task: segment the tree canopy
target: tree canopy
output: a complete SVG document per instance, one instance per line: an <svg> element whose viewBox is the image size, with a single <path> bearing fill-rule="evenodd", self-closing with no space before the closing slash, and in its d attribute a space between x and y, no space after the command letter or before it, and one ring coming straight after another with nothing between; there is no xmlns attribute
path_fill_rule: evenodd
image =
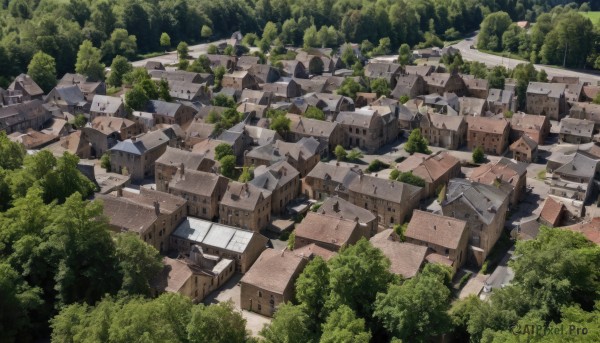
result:
<svg viewBox="0 0 600 343"><path fill-rule="evenodd" d="M411 155L416 152L430 155L431 151L428 146L428 143L425 137L423 137L419 128L412 130L407 141L404 146L405 151L411 154Z"/></svg>

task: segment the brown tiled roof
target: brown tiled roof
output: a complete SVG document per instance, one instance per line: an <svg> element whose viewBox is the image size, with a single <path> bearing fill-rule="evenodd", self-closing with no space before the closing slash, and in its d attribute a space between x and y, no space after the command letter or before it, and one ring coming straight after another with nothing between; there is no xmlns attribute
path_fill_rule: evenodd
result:
<svg viewBox="0 0 600 343"><path fill-rule="evenodd" d="M154 208L140 204L121 197L117 197L109 195L102 195L96 195L96 199L102 200L104 213L109 219L110 224L117 227L131 232L142 233L144 232L153 225L157 218L156 212Z"/></svg>
<svg viewBox="0 0 600 343"><path fill-rule="evenodd" d="M428 85L432 85L444 87L446 84L450 79L452 75L449 73L432 73L428 76L423 77L425 81Z"/></svg>
<svg viewBox="0 0 600 343"><path fill-rule="evenodd" d="M296 241L297 243L299 238L305 238L312 241L321 242L339 247L354 243L349 241L349 240L358 228L358 222L328 215L320 214L309 211L301 223L297 224L295 229Z"/></svg>
<svg viewBox="0 0 600 343"><path fill-rule="evenodd" d="M406 237L423 242L434 244L451 249L457 249L461 238L466 229L467 222L461 220L418 210L415 210L405 233Z"/></svg>
<svg viewBox="0 0 600 343"><path fill-rule="evenodd" d="M7 88L10 90L16 90L15 86L17 83L20 84L23 89L31 96L42 95L45 93L30 76L26 74L21 74L16 77L12 84Z"/></svg>
<svg viewBox="0 0 600 343"><path fill-rule="evenodd" d="M221 182L227 182L227 179L217 174L193 170L187 168L182 176L179 170L169 183L169 188L208 197L212 196L218 183Z"/></svg>
<svg viewBox="0 0 600 343"><path fill-rule="evenodd" d="M316 255L324 259L323 260L327 261L334 257L337 253L321 247L313 243L312 243L297 249L294 249L294 254L304 257L313 259Z"/></svg>
<svg viewBox="0 0 600 343"><path fill-rule="evenodd" d="M449 267L453 265L454 261L450 259L446 256L436 253L431 253L426 256L426 258L427 262L432 263L436 263L444 265L449 266Z"/></svg>
<svg viewBox="0 0 600 343"><path fill-rule="evenodd" d="M523 134L519 139L512 144L510 145L510 149L513 150L517 150L523 144L529 148L529 149L534 150L538 146L537 142L532 139L529 135L525 134Z"/></svg>
<svg viewBox="0 0 600 343"><path fill-rule="evenodd" d="M522 113L515 113L510 120L512 129L517 130L523 131L530 130L534 130L539 131L542 127L547 119L547 117L540 115L534 115Z"/></svg>
<svg viewBox="0 0 600 343"><path fill-rule="evenodd" d="M434 182L447 173L451 169L460 164L459 160L447 152L443 152L435 155L414 154L410 156L402 162L396 165L397 170L404 172L412 171L414 175L418 176L427 182L430 183Z"/></svg>
<svg viewBox="0 0 600 343"><path fill-rule="evenodd" d="M123 129L133 126L135 123L132 121L124 118L103 116L97 116L91 123L91 127L101 132L106 135L109 135L115 132L119 132Z"/></svg>
<svg viewBox="0 0 600 343"><path fill-rule="evenodd" d="M27 149L37 149L42 147L48 144L53 141L58 140L58 136L50 134L46 134L32 129L28 129L26 133L16 132L11 133L8 138L14 142L21 143Z"/></svg>
<svg viewBox="0 0 600 343"><path fill-rule="evenodd" d="M170 147L167 147L165 152L156 160L156 163L165 165L179 167L183 164L186 170L202 170L206 171L214 165L215 161L207 158L202 154L196 152L192 152Z"/></svg>
<svg viewBox="0 0 600 343"><path fill-rule="evenodd" d="M349 189L354 192L361 194L365 194L369 196L388 201L398 203L411 198L417 193L421 192L421 188L408 184L392 180L387 180L380 178L367 175L363 175L362 177L357 178L350 184Z"/></svg>
<svg viewBox="0 0 600 343"><path fill-rule="evenodd" d="M460 127L464 122L465 120L463 116L452 116L440 114L428 113L423 119L428 120L432 127L439 129L447 129L453 131L458 131Z"/></svg>
<svg viewBox="0 0 600 343"><path fill-rule="evenodd" d="M565 227L562 227L562 229L567 229L572 231L579 232L585 236L589 240L600 246L600 218L598 217L587 221L569 226Z"/></svg>
<svg viewBox="0 0 600 343"><path fill-rule="evenodd" d="M367 223L377 220L376 216L370 211L356 205L337 196L333 196L326 199L321 205L317 211L317 213L330 215L349 220L357 220L361 223Z"/></svg>
<svg viewBox="0 0 600 343"><path fill-rule="evenodd" d="M256 209L260 201L265 198L270 197L271 192L257 187L249 183L243 183L232 181L229 184L226 192L221 201L222 205L251 211Z"/></svg>
<svg viewBox="0 0 600 343"><path fill-rule="evenodd" d="M514 187L516 186L519 180L526 172L526 165L522 163L514 162L506 158L502 158L494 163L492 162L482 165L473 170L469 178L470 180L485 184L492 185L498 178L509 183Z"/></svg>
<svg viewBox="0 0 600 343"><path fill-rule="evenodd" d="M188 265L187 263L181 260L172 259L168 257L164 257L163 260L164 267L161 273L161 279L167 283L159 286L159 287L164 289L164 291L177 293L193 275L193 271Z"/></svg>
<svg viewBox="0 0 600 343"><path fill-rule="evenodd" d="M502 134L510 124L506 120L486 117L476 116L468 116L466 119L468 126L468 130L471 131L481 132L495 134Z"/></svg>
<svg viewBox="0 0 600 343"><path fill-rule="evenodd" d="M399 242L394 234L392 229L387 229L373 236L370 240L373 246L380 249L383 253L391 262L390 272L408 278L414 277L420 269L425 259L428 248L424 246L420 246L415 244Z"/></svg>
<svg viewBox="0 0 600 343"><path fill-rule="evenodd" d="M600 92L600 86L584 86L582 92L583 90L584 95L590 99L595 99Z"/></svg>
<svg viewBox="0 0 600 343"><path fill-rule="evenodd" d="M292 132L296 132L313 136L318 137L322 137L329 138L334 130L339 124L336 122L331 122L308 118L303 117L289 112L286 116L291 120L290 129Z"/></svg>
<svg viewBox="0 0 600 343"><path fill-rule="evenodd" d="M136 193L127 191L123 191L123 198L129 199L137 204L141 204L154 209L155 202L159 203L160 212L166 214L170 214L182 207L186 205L187 201L180 197L166 193L141 187L139 193Z"/></svg>
<svg viewBox="0 0 600 343"><path fill-rule="evenodd" d="M549 223L550 225L555 226L559 224L560 218L562 213L565 209L565 205L551 197L547 197L545 201L540 214L540 218Z"/></svg>
<svg viewBox="0 0 600 343"><path fill-rule="evenodd" d="M303 269L306 264L306 260L302 257L297 255L292 252L284 251L280 251L273 249L265 249L247 273L243 277L240 282L252 285L258 288L276 293L281 294L292 284L295 282L295 276Z"/></svg>
<svg viewBox="0 0 600 343"><path fill-rule="evenodd" d="M488 80L484 79L472 78L463 78L464 81L468 89L479 90L488 90L489 86Z"/></svg>

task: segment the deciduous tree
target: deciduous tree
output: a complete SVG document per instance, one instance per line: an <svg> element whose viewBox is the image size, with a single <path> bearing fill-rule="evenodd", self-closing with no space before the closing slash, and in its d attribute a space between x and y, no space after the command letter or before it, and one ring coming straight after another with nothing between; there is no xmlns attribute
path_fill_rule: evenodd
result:
<svg viewBox="0 0 600 343"><path fill-rule="evenodd" d="M46 94L53 89L57 82L56 75L56 66L55 59L51 56L40 51L34 55L29 64L27 73L40 87Z"/></svg>

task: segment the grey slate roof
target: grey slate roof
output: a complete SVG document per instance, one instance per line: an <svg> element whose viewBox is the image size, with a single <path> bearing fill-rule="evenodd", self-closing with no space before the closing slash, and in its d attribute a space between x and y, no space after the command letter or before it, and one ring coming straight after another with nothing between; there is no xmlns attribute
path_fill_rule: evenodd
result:
<svg viewBox="0 0 600 343"><path fill-rule="evenodd" d="M336 216L343 219L354 220L358 219L359 223L368 223L377 219L375 215L370 211L355 205L337 196L332 196L325 200L317 211L317 213L326 214L332 216Z"/></svg>
<svg viewBox="0 0 600 343"><path fill-rule="evenodd" d="M542 95L546 95L552 98L558 98L565 94L566 84L562 83L554 83L534 82L530 82L527 89L527 93Z"/></svg>
<svg viewBox="0 0 600 343"><path fill-rule="evenodd" d="M451 179L448 185L446 199L442 204L442 207L450 203L457 201L462 201L474 209L478 214L481 220L487 224L491 223L496 215L498 210L507 198L508 194L492 185L487 185L462 179Z"/></svg>
<svg viewBox="0 0 600 343"><path fill-rule="evenodd" d="M93 99L90 111L93 112L112 114L116 113L123 104L122 98L109 96L102 95L95 95Z"/></svg>
<svg viewBox="0 0 600 343"><path fill-rule="evenodd" d="M157 100L150 100L147 105L146 112L152 113L169 116L170 117L174 117L177 112L182 105L178 103L174 103Z"/></svg>
<svg viewBox="0 0 600 343"><path fill-rule="evenodd" d="M576 153L571 161L556 169L554 172L563 175L575 177L593 178L598 164L598 160L591 158L579 153Z"/></svg>
<svg viewBox="0 0 600 343"><path fill-rule="evenodd" d="M354 192L393 202L398 203L411 198L417 193L421 192L421 188L408 184L397 181L384 179L367 175L362 175L361 177L355 178L349 186L349 189Z"/></svg>
<svg viewBox="0 0 600 343"><path fill-rule="evenodd" d="M594 128L594 123L593 121L571 118L563 118L560 122L560 134L564 134L588 138L592 137Z"/></svg>
<svg viewBox="0 0 600 343"><path fill-rule="evenodd" d="M254 170L254 179L250 183L257 187L271 191L272 191L284 185L299 175L298 171L286 161L281 161L269 166L261 165Z"/></svg>

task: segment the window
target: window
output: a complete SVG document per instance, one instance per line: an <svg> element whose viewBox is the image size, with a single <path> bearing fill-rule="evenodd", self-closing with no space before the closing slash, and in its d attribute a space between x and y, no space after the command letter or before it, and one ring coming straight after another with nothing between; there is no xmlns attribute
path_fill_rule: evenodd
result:
<svg viewBox="0 0 600 343"><path fill-rule="evenodd" d="M258 291L258 297L261 297L262 299L262 292L260 291Z"/></svg>
<svg viewBox="0 0 600 343"><path fill-rule="evenodd" d="M261 304L258 304L258 311L261 311Z"/></svg>

